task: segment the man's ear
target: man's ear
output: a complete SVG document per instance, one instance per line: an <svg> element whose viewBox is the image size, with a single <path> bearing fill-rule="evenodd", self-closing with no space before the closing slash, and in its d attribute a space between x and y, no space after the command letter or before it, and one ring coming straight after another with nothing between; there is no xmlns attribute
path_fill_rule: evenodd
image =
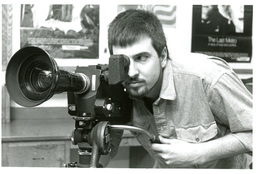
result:
<svg viewBox="0 0 256 174"><path fill-rule="evenodd" d="M168 55L167 56L168 52L166 47L165 46L161 54L160 59L161 63L161 67L164 68L165 67L167 63L167 59Z"/></svg>

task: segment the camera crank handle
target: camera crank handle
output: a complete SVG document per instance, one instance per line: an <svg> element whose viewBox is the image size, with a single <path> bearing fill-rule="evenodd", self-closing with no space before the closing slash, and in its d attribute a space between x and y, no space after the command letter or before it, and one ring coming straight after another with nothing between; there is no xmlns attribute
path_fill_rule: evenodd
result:
<svg viewBox="0 0 256 174"><path fill-rule="evenodd" d="M132 126L124 125L109 125L111 129L125 130L129 130L135 132L141 133L147 135L151 142L152 143L161 143L158 137L153 134L150 133L150 132L140 128Z"/></svg>

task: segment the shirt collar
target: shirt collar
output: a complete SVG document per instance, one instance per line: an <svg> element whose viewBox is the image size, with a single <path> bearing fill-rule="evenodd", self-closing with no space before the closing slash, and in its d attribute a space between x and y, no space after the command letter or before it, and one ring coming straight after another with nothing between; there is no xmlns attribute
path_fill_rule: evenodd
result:
<svg viewBox="0 0 256 174"><path fill-rule="evenodd" d="M160 100L160 98L168 100L175 100L176 98L176 93L174 84L173 69L171 62L168 58L167 63L163 71L163 80L161 89L159 99L157 100Z"/></svg>

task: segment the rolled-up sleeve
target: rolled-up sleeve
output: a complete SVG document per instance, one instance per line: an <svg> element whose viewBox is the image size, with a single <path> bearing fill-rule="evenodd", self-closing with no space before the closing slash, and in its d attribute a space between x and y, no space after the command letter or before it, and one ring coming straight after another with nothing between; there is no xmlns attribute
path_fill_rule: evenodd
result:
<svg viewBox="0 0 256 174"><path fill-rule="evenodd" d="M233 71L227 71L218 77L218 79L209 87L211 88L208 92L208 97L211 109L218 123L226 126L230 131L243 145L248 151L252 151L252 116L253 110L252 105L253 102L252 95L247 89L242 82L238 77Z"/></svg>

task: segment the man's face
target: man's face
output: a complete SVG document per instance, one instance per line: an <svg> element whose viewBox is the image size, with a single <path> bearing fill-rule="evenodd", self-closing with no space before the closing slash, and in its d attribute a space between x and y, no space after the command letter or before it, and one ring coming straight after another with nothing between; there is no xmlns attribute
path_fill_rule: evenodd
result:
<svg viewBox="0 0 256 174"><path fill-rule="evenodd" d="M161 72L161 61L155 49L153 48L152 43L150 38L146 36L143 36L139 41L132 45L126 47L114 46L113 47L113 54L122 54L128 56L130 60L129 70L128 75L129 77L124 81L124 85L126 88L131 97L140 99L147 95L148 93L154 86L158 80Z"/></svg>
<svg viewBox="0 0 256 174"><path fill-rule="evenodd" d="M204 20L207 20L209 16L210 11L212 10L212 6L210 5L203 5L202 8L201 18Z"/></svg>
<svg viewBox="0 0 256 174"><path fill-rule="evenodd" d="M244 6L242 5L230 5L231 9L231 16L232 20L234 23L236 27L236 32L242 33L244 30Z"/></svg>

